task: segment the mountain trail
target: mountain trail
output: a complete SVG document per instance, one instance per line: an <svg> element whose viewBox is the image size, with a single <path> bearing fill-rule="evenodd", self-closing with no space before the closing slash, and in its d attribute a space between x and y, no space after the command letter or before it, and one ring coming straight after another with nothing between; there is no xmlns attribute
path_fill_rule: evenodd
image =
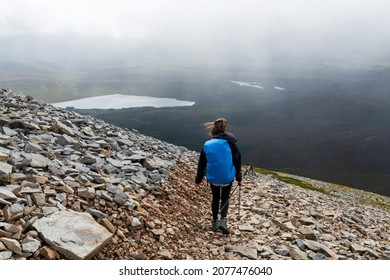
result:
<svg viewBox="0 0 390 280"><path fill-rule="evenodd" d="M389 213L370 206L361 205L338 198L334 198L314 191L301 189L297 186L284 183L270 176L253 173L244 178L241 191L240 220L238 220L238 187L230 200L228 223L232 234L226 236L220 232L213 232L211 226L211 192L203 181L204 190L194 187L195 165L180 161L178 162L165 186L165 192L159 196L159 202L151 207L144 229L130 242L126 238L119 242L108 245L97 258L148 259L267 259L275 260L294 259L389 259L390 242L389 237ZM232 190L238 185L235 181Z"/></svg>

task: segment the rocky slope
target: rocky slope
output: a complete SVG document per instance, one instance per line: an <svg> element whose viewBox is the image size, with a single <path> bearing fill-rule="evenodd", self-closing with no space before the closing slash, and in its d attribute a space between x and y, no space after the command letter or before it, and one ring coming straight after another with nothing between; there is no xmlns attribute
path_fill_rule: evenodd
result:
<svg viewBox="0 0 390 280"><path fill-rule="evenodd" d="M210 192L207 188L196 189L193 183L198 153L131 131L119 128L96 119L63 110L9 90L0 90L0 259L57 259L61 258L82 259L323 259L390 259L390 231L389 198L376 196L382 207L362 203L356 197L357 190L350 196L347 191L325 194L283 182L275 176L251 173L245 177L242 188L240 208L238 206L238 189L231 199L229 222L232 233L228 236L211 231ZM240 220L236 214L240 210ZM366 193L358 191L365 197Z"/></svg>

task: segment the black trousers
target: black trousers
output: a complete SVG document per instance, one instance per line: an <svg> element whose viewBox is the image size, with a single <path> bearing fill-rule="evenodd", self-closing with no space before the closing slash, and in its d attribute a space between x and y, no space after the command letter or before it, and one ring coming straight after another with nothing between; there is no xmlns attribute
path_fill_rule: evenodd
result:
<svg viewBox="0 0 390 280"><path fill-rule="evenodd" d="M229 196L231 191L232 183L231 183L227 186L222 187L218 186L214 186L214 185L210 183L212 194L212 204L211 204L213 220L217 220L220 208L221 208L220 218L226 218L227 216L228 209L229 205Z"/></svg>

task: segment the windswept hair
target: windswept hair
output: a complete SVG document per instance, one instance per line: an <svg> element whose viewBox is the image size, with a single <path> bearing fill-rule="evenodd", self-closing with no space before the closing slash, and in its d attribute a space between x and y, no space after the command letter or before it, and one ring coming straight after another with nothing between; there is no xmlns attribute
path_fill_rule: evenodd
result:
<svg viewBox="0 0 390 280"><path fill-rule="evenodd" d="M212 122L207 122L203 123L204 128L208 130L209 130L208 136L215 136L222 133L226 132L227 124L227 123L226 119L222 118L220 118Z"/></svg>

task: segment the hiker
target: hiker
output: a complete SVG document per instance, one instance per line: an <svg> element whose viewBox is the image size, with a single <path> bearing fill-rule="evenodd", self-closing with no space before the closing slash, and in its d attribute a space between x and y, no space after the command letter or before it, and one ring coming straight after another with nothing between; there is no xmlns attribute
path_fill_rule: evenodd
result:
<svg viewBox="0 0 390 280"><path fill-rule="evenodd" d="M227 123L224 118L220 118L212 122L208 122L203 124L206 129L210 130L209 135L213 138L205 142L199 158L195 185L199 188L205 174L207 179L210 184L212 195L212 202L211 206L212 212L212 225L213 231L221 230L225 235L230 233L227 224L227 215L229 204L229 197L234 177L241 185L241 155L237 145L237 141L233 135L227 132ZM220 210L220 219L217 218Z"/></svg>

